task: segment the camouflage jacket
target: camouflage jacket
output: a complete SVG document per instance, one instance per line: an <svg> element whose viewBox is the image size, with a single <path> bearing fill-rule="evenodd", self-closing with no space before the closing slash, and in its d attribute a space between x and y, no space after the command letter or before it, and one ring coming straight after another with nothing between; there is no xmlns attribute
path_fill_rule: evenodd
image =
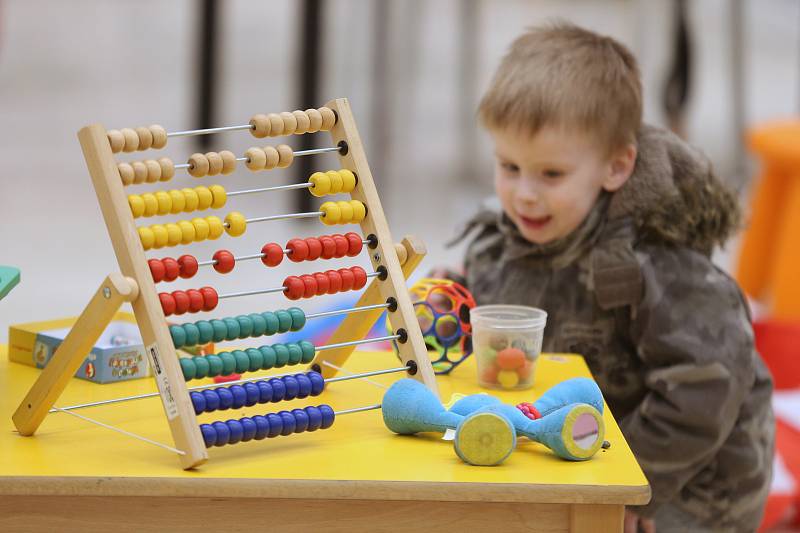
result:
<svg viewBox="0 0 800 533"><path fill-rule="evenodd" d="M772 463L774 426L770 400L772 379L754 348L748 308L735 282L710 262L713 245L722 243L738 225L736 199L714 178L707 160L670 133L645 126L639 134L639 154L633 175L622 189L613 194L604 193L580 227L558 242L538 246L523 239L511 221L501 213L486 210L478 214L468 227L478 232L468 246L465 264L466 282L478 304L506 303L539 307L549 312L543 350L553 352L575 352L584 356L652 487L652 501L636 511L650 517L664 504L676 505L712 528L751 531L757 527L769 487Z"/></svg>

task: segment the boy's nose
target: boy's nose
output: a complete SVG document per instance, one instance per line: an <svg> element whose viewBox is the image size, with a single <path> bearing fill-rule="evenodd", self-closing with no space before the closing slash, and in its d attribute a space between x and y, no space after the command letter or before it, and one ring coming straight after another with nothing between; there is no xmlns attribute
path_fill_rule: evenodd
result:
<svg viewBox="0 0 800 533"><path fill-rule="evenodd" d="M519 201L526 203L533 204L539 201L539 196L538 192L535 187L526 180L522 179L517 189L517 196Z"/></svg>

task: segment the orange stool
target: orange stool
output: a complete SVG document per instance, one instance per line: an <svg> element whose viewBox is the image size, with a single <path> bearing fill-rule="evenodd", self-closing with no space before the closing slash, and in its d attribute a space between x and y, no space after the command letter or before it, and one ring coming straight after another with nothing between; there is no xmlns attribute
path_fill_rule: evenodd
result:
<svg viewBox="0 0 800 533"><path fill-rule="evenodd" d="M748 137L749 146L762 162L762 173L754 185L749 223L745 233L736 277L745 292L750 296L767 304L770 317L779 320L800 320L800 121L768 124L751 131Z"/></svg>

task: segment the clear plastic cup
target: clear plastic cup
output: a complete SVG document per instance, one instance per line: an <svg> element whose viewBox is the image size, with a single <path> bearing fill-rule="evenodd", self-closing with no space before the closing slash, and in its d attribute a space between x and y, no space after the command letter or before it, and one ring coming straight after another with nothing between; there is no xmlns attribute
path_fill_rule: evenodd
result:
<svg viewBox="0 0 800 533"><path fill-rule="evenodd" d="M540 309L526 306L510 305L486 305L473 308L470 312L470 321L473 332L473 351L477 361L478 383L484 387L498 389L526 389L533 387L536 364L542 347L543 335L548 313Z"/></svg>

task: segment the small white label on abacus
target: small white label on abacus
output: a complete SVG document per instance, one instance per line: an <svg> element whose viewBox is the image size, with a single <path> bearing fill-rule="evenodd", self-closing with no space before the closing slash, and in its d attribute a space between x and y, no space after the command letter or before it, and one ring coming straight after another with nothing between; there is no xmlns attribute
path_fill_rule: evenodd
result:
<svg viewBox="0 0 800 533"><path fill-rule="evenodd" d="M163 367L162 367L156 344L153 344L147 347L147 352L150 356L151 364L168 420L172 420L178 416L178 408L165 372Z"/></svg>

